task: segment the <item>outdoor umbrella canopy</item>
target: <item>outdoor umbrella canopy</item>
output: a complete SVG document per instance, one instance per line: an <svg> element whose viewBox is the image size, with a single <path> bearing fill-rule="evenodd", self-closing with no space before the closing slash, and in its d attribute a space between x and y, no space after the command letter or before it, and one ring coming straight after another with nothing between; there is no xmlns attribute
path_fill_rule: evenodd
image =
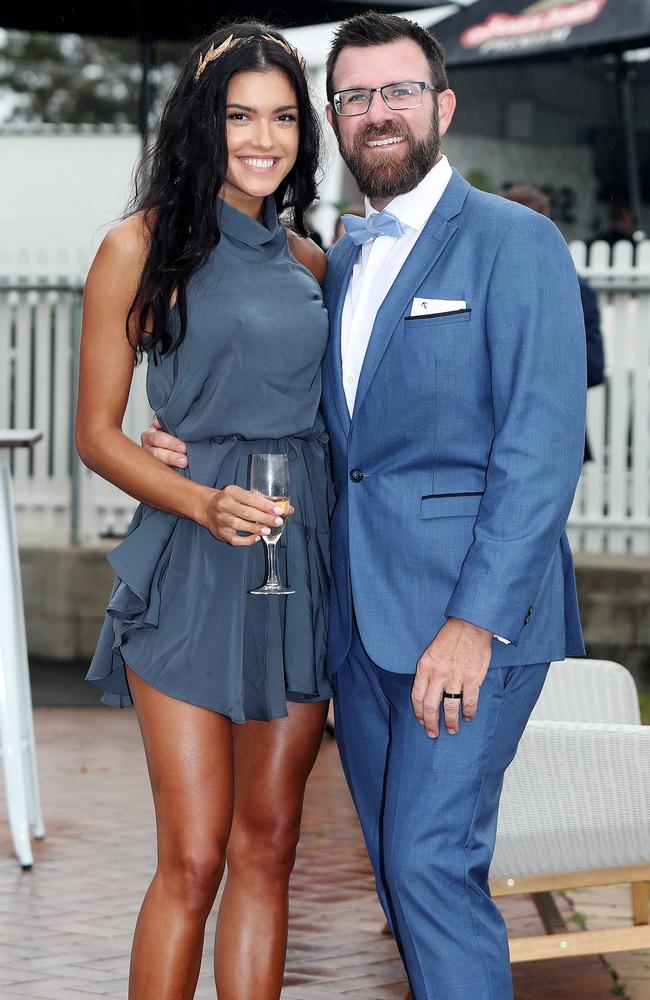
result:
<svg viewBox="0 0 650 1000"><path fill-rule="evenodd" d="M267 21L279 27L286 27L340 20L367 10L370 5L353 0L312 0L308 4L299 0L286 0L242 3L235 0L225 3L214 0L176 0L174 4L163 5L152 0L112 0L108 4L74 3L19 3L13 0L0 11L0 27L37 32L72 33L101 36L146 38L154 40L181 40L197 38L213 29L216 24L232 19L250 18ZM442 6L449 0L375 0L371 7L397 12L423 7Z"/></svg>
<svg viewBox="0 0 650 1000"><path fill-rule="evenodd" d="M500 0L479 0L470 7L462 10L436 25L435 34L445 49L448 65L452 67L543 56L560 55L580 50L588 52L614 52L650 44L650 0Z"/></svg>

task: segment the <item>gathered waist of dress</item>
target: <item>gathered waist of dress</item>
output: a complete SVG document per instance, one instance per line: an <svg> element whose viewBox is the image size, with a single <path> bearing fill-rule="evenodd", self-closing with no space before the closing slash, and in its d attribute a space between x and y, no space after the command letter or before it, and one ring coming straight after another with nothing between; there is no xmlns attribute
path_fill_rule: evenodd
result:
<svg viewBox="0 0 650 1000"><path fill-rule="evenodd" d="M236 449L240 452L248 455L265 453L269 454L286 453L291 461L299 454L316 446L321 447L327 447L328 437L322 426L306 435L293 436L248 438L238 434L224 435L217 435L202 439L183 438L188 448L199 446L201 450L213 448L224 449Z"/></svg>
<svg viewBox="0 0 650 1000"><path fill-rule="evenodd" d="M287 454L290 463L297 463L303 473L310 469L308 478L324 476L329 466L328 457L327 437L322 431L319 436L247 439L234 434L186 442L189 466L180 471L189 478L204 485L220 488L233 483L247 487L249 460L253 454Z"/></svg>
<svg viewBox="0 0 650 1000"><path fill-rule="evenodd" d="M230 442L236 442L246 448L263 444L268 444L272 452L292 445L299 446L327 440L327 436L321 427L306 434L290 435L279 437L268 437L250 438L237 434L218 436L211 436L208 440L214 443L219 444Z"/></svg>

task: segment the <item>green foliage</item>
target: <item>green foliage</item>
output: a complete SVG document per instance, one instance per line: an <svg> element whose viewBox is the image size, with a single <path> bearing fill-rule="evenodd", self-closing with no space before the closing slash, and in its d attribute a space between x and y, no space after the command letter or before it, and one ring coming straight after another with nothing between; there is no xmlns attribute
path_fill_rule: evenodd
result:
<svg viewBox="0 0 650 1000"><path fill-rule="evenodd" d="M644 691L639 693L640 706L642 722L646 725L650 725L650 691Z"/></svg>
<svg viewBox="0 0 650 1000"><path fill-rule="evenodd" d="M138 124L141 74L141 54L136 40L83 37L71 34L61 35L35 34L13 31L0 31L0 121L39 124ZM157 104L165 97L177 72L183 49L179 44L160 44L156 50L156 68L152 75Z"/></svg>
<svg viewBox="0 0 650 1000"><path fill-rule="evenodd" d="M569 922L573 923L582 928L580 929L586 930L587 926L587 922L586 917L583 913L577 911L569 918Z"/></svg>
<svg viewBox="0 0 650 1000"><path fill-rule="evenodd" d="M480 168L476 168L468 172L466 179L476 189L490 193L494 193L494 186L487 172Z"/></svg>

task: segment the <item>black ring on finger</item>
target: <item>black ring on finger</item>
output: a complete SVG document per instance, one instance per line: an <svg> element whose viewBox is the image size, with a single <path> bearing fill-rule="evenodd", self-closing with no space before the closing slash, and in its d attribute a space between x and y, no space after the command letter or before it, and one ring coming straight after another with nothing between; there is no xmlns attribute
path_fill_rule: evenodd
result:
<svg viewBox="0 0 650 1000"><path fill-rule="evenodd" d="M443 699L458 700L462 700L462 692L458 693L450 693L446 691L443 691Z"/></svg>

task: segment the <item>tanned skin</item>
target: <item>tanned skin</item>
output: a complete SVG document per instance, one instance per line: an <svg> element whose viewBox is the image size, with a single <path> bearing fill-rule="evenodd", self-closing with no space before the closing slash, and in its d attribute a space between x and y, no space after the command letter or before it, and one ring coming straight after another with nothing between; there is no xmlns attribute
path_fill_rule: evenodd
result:
<svg viewBox="0 0 650 1000"><path fill-rule="evenodd" d="M205 923L218 891L227 861L228 873L220 909L215 948L215 975L219 1000L278 1000L281 991L287 942L288 884L299 834L305 785L320 745L328 703L288 704L288 718L234 725L226 716L170 697L150 686L129 665L124 666L142 734L155 805L158 857L157 868L138 917L131 960L128 1000L191 1000L200 970ZM270 500L234 485L218 490L204 487L179 474L123 435L122 426L136 355L125 333L126 318L137 289L148 246L148 228L138 214L117 225L104 240L89 274L85 293L76 442L84 464L137 499L155 508L196 521L224 543L243 548L257 543L279 519ZM229 171L221 196L240 210L261 221L264 196L273 192L296 160L299 124L279 110L296 104L294 93L281 71L261 73L241 73L231 79L226 101L249 108L245 114L235 111L228 117ZM290 234L290 252L322 282L326 268L326 257L313 242ZM248 171L243 157L271 156L275 163L266 175ZM188 462L179 450L177 466Z"/></svg>

